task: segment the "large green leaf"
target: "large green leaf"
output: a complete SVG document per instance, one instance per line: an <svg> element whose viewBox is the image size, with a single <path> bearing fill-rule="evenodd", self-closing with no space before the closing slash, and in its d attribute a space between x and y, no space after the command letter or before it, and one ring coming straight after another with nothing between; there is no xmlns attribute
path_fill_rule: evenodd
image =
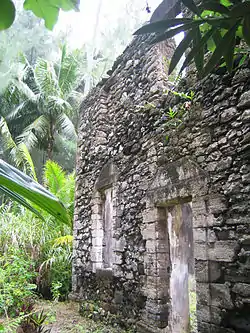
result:
<svg viewBox="0 0 250 333"><path fill-rule="evenodd" d="M169 67L169 74L171 74L176 67L181 58L185 53L185 52L189 46L193 38L193 34L190 30L179 44L176 49L171 59L171 61Z"/></svg>
<svg viewBox="0 0 250 333"><path fill-rule="evenodd" d="M48 191L42 186L36 182L19 170L8 164L0 159L0 186L10 191L15 195L19 196L30 201L53 216L65 223L69 225L69 219L66 208L63 205L55 196ZM19 200L20 204L22 202Z"/></svg>
<svg viewBox="0 0 250 333"><path fill-rule="evenodd" d="M162 20L145 25L136 31L134 34L137 35L148 33L163 32L167 30L169 28L177 26L177 25L189 23L193 21L192 19L188 18L176 18L172 19Z"/></svg>
<svg viewBox="0 0 250 333"><path fill-rule="evenodd" d="M249 16L250 12L250 1L246 1L237 5L231 10L231 14L230 15L235 18L242 17L248 14Z"/></svg>
<svg viewBox="0 0 250 333"><path fill-rule="evenodd" d="M217 27L219 29L225 29L229 30L236 22L236 19L231 17L227 17L221 18L211 17L213 18L207 18L205 19L208 24L212 26Z"/></svg>
<svg viewBox="0 0 250 333"><path fill-rule="evenodd" d="M206 10L217 12L223 15L228 15L230 14L230 10L227 7L216 1L207 1L203 3L202 2L202 7L205 11Z"/></svg>
<svg viewBox="0 0 250 333"><path fill-rule="evenodd" d="M234 34L230 40L228 41L227 48L228 48L226 52L224 53L224 57L226 64L227 69L229 73L231 73L233 69L234 52L235 46L236 36L235 36L237 28L236 27Z"/></svg>
<svg viewBox="0 0 250 333"><path fill-rule="evenodd" d="M42 18L43 18L45 22L45 26L49 29L52 30L54 26L58 19L59 11L61 9L65 11L71 10L73 9L78 10L79 2L78 0L25 0L24 4L24 8L27 10L31 10L37 17Z"/></svg>
<svg viewBox="0 0 250 333"><path fill-rule="evenodd" d="M226 63L227 68L229 72L231 72L233 67L233 61L235 42L235 37L230 40L228 40L228 44L226 48L224 48L223 56ZM213 35L213 39L217 48L220 47L220 43L222 42L222 38L223 38L220 31L217 29L216 29Z"/></svg>
<svg viewBox="0 0 250 333"><path fill-rule="evenodd" d="M199 24L200 26L200 20L196 20L198 21L193 21L189 23L187 23L177 27L177 28L170 29L165 32L162 34L156 37L153 41L153 43L155 43L160 42L173 37L181 32L186 31L193 28L198 26Z"/></svg>
<svg viewBox="0 0 250 333"><path fill-rule="evenodd" d="M5 187L0 185L0 192L1 192L7 196L14 201L18 202L20 204L31 211L35 214L40 218L43 219L42 215L33 207L21 196Z"/></svg>
<svg viewBox="0 0 250 333"><path fill-rule="evenodd" d="M52 30L54 26L58 19L59 12L59 8L53 4L52 5L49 1L43 0L25 0L24 4L24 8L27 10L31 10L37 17L42 18L44 19L46 28Z"/></svg>
<svg viewBox="0 0 250 333"><path fill-rule="evenodd" d="M15 17L15 7L12 1L10 0L1 0L0 3L0 31L3 30L7 29L11 26L14 21Z"/></svg>
<svg viewBox="0 0 250 333"><path fill-rule="evenodd" d="M201 13L201 12L200 8L196 6L195 2L192 0L181 0L184 5L191 11L195 14L199 16Z"/></svg>
<svg viewBox="0 0 250 333"><path fill-rule="evenodd" d="M73 10L79 11L79 7L80 1L78 0L55 0L51 1L51 0L49 1L51 2L60 8L64 11L68 11Z"/></svg>
<svg viewBox="0 0 250 333"><path fill-rule="evenodd" d="M191 50L186 57L185 61L184 62L180 71L183 71L190 63L194 58L196 54L200 52L200 49L204 48L204 47L215 31L216 28L212 27L213 28L206 32L206 33L202 38L199 43L194 47Z"/></svg>
<svg viewBox="0 0 250 333"><path fill-rule="evenodd" d="M196 53L194 57L195 64L198 71L198 74L201 75L202 73L204 61L204 47L201 47L199 52ZM195 47L201 43L202 38L199 27L198 26L193 29L194 34L193 45Z"/></svg>
<svg viewBox="0 0 250 333"><path fill-rule="evenodd" d="M243 24L242 32L245 40L249 47L250 45L250 15L247 15L244 17Z"/></svg>
<svg viewBox="0 0 250 333"><path fill-rule="evenodd" d="M209 60L204 70L203 75L205 76L212 71L212 70L215 66L219 64L220 60L227 50L229 45L232 45L232 41L235 39L235 35L238 27L238 23L237 23L222 37L221 42L217 45L215 50ZM232 53L229 50L230 54Z"/></svg>

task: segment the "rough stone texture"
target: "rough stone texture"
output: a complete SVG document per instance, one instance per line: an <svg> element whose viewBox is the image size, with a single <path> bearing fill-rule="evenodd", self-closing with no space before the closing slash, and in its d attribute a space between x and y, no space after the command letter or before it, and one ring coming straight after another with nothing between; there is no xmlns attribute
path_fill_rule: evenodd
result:
<svg viewBox="0 0 250 333"><path fill-rule="evenodd" d="M248 67L231 75L220 76L215 74L199 82L189 79L184 80L180 89L196 92L190 111L184 114L182 126L169 130L163 130L164 119L162 109L181 105L177 98L162 93L169 87L163 57L171 54L174 46L169 42L151 46L147 37L135 39L115 64L109 78L101 82L89 95L83 103L79 130L74 235L73 284L72 297L83 299L95 299L101 301L108 310L130 320L130 324L137 323L139 332L176 332L171 317L173 301L170 296L172 269L171 246L167 229L166 207L176 207L184 203L192 203L193 246L195 261L198 327L200 333L214 332L243 333L250 331L250 220L250 139L249 134L250 80ZM113 254L111 267L105 268L103 262L105 222L103 218L103 194L106 188L113 188L113 217L112 242ZM156 107L150 107L144 103L153 103ZM178 237L178 228L174 231Z"/></svg>

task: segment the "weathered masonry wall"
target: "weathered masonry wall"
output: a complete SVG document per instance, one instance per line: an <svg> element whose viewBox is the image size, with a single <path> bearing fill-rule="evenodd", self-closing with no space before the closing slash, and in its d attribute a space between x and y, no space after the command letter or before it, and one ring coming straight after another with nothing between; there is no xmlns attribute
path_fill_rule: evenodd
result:
<svg viewBox="0 0 250 333"><path fill-rule="evenodd" d="M175 104L174 100L162 94L168 87L165 56L169 58L174 46L169 42L151 46L145 37L135 39L115 64L109 78L98 85L89 95L82 106L78 149L76 197L74 231L73 298L100 300L104 308L125 318L127 323L136 323L140 332L180 333L188 328L188 276L194 273L196 278L198 330L202 333L244 333L250 331L250 163L250 65L230 75L212 75L207 79L194 84L187 79L182 88L187 91L193 90L195 94L193 105L183 119L183 125L169 132L167 143L161 126L164 121L161 110ZM148 106L152 102L156 107Z"/></svg>

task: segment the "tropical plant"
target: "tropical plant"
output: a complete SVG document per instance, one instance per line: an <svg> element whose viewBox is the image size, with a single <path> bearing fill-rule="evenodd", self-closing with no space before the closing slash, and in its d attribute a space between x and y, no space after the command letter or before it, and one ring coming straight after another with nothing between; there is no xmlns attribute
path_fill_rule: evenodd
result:
<svg viewBox="0 0 250 333"><path fill-rule="evenodd" d="M15 164L17 168L22 169L26 174L30 176L35 180L37 181L37 179L34 165L30 154L27 148L24 143L16 144L10 132L7 124L4 118L0 116L0 133L2 140L2 148L4 152L8 153L9 159Z"/></svg>
<svg viewBox="0 0 250 333"><path fill-rule="evenodd" d="M43 309L41 312L34 312L32 313L23 320L20 325L24 333L30 333L28 332L39 333L50 333L51 331L51 329L47 329L46 326L46 321L48 317L48 314L44 313Z"/></svg>
<svg viewBox="0 0 250 333"><path fill-rule="evenodd" d="M25 309L29 309L32 303L31 298L35 299L34 298L34 290L36 289L36 285L33 283L36 275L35 271L34 262L24 254L21 251L21 249L11 248L0 256L0 314L5 314L8 318L8 315L17 315L21 312L25 313Z"/></svg>
<svg viewBox="0 0 250 333"><path fill-rule="evenodd" d="M51 193L38 183L24 173L17 169L0 159L0 191L9 197L30 210L42 219L42 212L38 211L37 207L48 212L50 214L55 217L62 222L68 224L69 220L68 214L66 209L56 196ZM30 201L36 206L34 207L28 202Z"/></svg>
<svg viewBox="0 0 250 333"><path fill-rule="evenodd" d="M250 49L244 45L250 46L250 1L238 0L225 0L215 1L213 0L203 1L197 6L193 0L181 0L184 6L192 13L192 17L164 19L144 26L135 32L135 34L158 33L152 42L159 42L173 37L181 32L185 32L185 36L176 49L172 57L169 68L169 74L175 69L182 56L186 54L185 60L181 68L182 72L194 60L198 72L200 76L205 76L211 72L215 67L224 63L230 73L233 69L234 61L236 53L249 53ZM243 46L241 49L237 46L242 40ZM208 60L206 54L208 50L210 53Z"/></svg>
<svg viewBox="0 0 250 333"><path fill-rule="evenodd" d="M44 184L51 192L56 193L66 208L69 216L69 224L62 223L56 218L44 212L43 219L36 218L31 212L14 204L1 206L0 215L0 252L6 252L10 246L21 250L36 263L36 267L39 272L36 283L40 292L47 297L56 297L65 298L70 291L71 281L72 239L73 241L72 230L74 191L75 179L74 174L66 174L55 162L47 161L44 170Z"/></svg>
<svg viewBox="0 0 250 333"><path fill-rule="evenodd" d="M73 122L70 120L78 110L82 95L75 90L80 82L81 76L78 70L78 52L67 53L65 44L61 51L61 58L59 63L53 63L43 59L38 58L34 70L25 57L22 58L25 63L25 68L21 74L16 78L8 88L8 93L6 93L9 99L18 101L16 107L4 117L7 122L18 143L23 142L27 147L29 151L35 147L46 149L48 159L52 159L55 147L55 143L62 138L74 141L76 140L76 132ZM20 134L20 123L27 125Z"/></svg>
<svg viewBox="0 0 250 333"><path fill-rule="evenodd" d="M40 283L46 286L50 289L54 298L66 298L71 288L71 273L72 251L72 245L73 239L72 232L73 224L68 228L58 225L57 228L57 234L47 241L42 251L43 253L43 261L40 266L39 273L40 271ZM58 164L52 161L47 161L44 170L44 183L52 193L57 193L58 196L68 210L68 214L70 217L72 223L73 221L74 200L75 178L74 172L67 175Z"/></svg>
<svg viewBox="0 0 250 333"><path fill-rule="evenodd" d="M52 30L54 26L57 21L60 9L65 11L74 10L79 11L79 0L62 0L64 1L56 0L49 0L51 1L44 0L40 0L36 1L32 0L25 0L23 6L25 10L30 10L38 17L44 19L45 25L48 29ZM0 31L7 29L12 25L15 19L16 9L14 3L10 0L1 0L0 5Z"/></svg>
<svg viewBox="0 0 250 333"><path fill-rule="evenodd" d="M73 220L74 203L75 189L75 172L66 175L65 171L55 162L50 160L46 162L44 169L44 183L51 193L57 196L61 201L64 205L68 211L68 214L72 223Z"/></svg>

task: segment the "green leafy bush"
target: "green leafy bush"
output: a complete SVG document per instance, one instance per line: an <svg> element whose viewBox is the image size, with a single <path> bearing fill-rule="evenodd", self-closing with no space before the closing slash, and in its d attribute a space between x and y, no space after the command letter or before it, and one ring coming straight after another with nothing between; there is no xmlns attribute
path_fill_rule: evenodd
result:
<svg viewBox="0 0 250 333"><path fill-rule="evenodd" d="M71 271L72 249L72 223L73 217L74 195L75 177L73 173L68 175L55 162L47 161L44 171L44 183L51 193L57 193L57 195L64 204L70 217L70 221L67 225L44 211L42 220L38 218L28 210L16 204L0 208L0 253L4 253L9 246L19 249L34 263L33 270L38 272L36 282L39 292L47 298L66 299L71 287ZM20 266L23 262L21 259Z"/></svg>
<svg viewBox="0 0 250 333"><path fill-rule="evenodd" d="M33 261L21 252L21 250L12 248L5 253L0 256L0 314L11 315L11 316L18 315L22 313L30 312L35 295L34 292L36 288L36 284L34 284L35 279L37 274L35 272L35 266Z"/></svg>

